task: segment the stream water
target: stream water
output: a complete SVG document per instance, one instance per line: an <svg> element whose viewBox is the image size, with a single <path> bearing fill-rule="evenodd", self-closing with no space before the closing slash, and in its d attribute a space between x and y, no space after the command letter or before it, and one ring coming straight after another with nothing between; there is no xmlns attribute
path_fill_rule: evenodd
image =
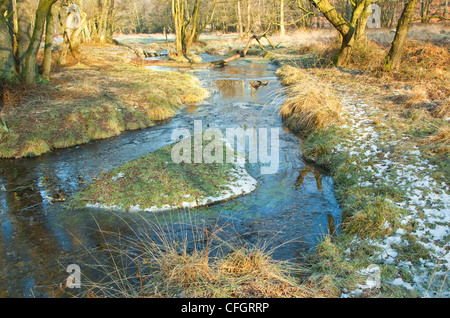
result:
<svg viewBox="0 0 450 318"><path fill-rule="evenodd" d="M327 230L329 213L339 223L340 211L334 196L332 180L317 167L302 161L300 148L301 140L284 128L279 113L282 87L275 75L276 67L265 62L242 59L221 68L191 70L211 93L210 97L201 103L186 106L173 118L148 129L126 132L118 136L66 149L56 150L38 157L15 160L0 160L0 297L51 297L68 275L65 266L72 263L77 264L87 250L99 248L105 244L105 239L98 229L131 235L132 229L126 224L142 224L156 216L151 213L112 212L95 209L68 210L62 202L51 202L48 198L61 193L67 198L101 173L172 143L171 136L174 129L182 127L192 131L195 120L202 120L203 128L216 127L222 130L238 127L279 128L280 149L279 154L280 162L278 172L274 174L261 174L259 164L248 164L248 170L258 182L257 190L246 196L189 212L197 218L216 224L221 222L231 224L234 232L243 240L250 243L267 242L268 248L274 248L273 257L284 260L292 260L311 249ZM249 83L258 79L269 84L256 90ZM177 211L158 213L158 217L174 215ZM215 58L205 55L205 59Z"/></svg>

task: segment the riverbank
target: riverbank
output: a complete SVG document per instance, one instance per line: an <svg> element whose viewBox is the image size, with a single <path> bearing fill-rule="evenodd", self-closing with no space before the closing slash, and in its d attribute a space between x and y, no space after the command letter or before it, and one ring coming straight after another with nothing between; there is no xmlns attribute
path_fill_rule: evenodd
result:
<svg viewBox="0 0 450 318"><path fill-rule="evenodd" d="M450 265L449 245L450 229L449 149L448 86L449 73L447 49L423 43L410 43L405 54L409 56L402 70L392 76L378 71L376 61L384 52L369 41L356 51L350 70L330 67L312 67L302 62L301 56L289 60L283 57L279 64L288 63L306 68L284 67L278 72L287 86L287 92L295 96L298 89L292 84L302 79L316 82L315 86L327 88L339 103L339 116L332 116L322 126L314 125L307 130L299 129L305 139L302 148L303 156L329 169L335 183L335 192L343 212L343 220L340 234L324 240L306 262L311 274L308 278L320 287L331 291L337 297L450 297L450 283L447 278ZM317 46L310 52L306 52L305 59L326 57L333 47ZM286 116L286 123L292 127L307 116L300 106L300 111Z"/></svg>
<svg viewBox="0 0 450 318"><path fill-rule="evenodd" d="M4 87L4 104L0 114L1 121L0 134L0 158L17 158L41 155L56 148L65 148L86 143L92 140L106 138L117 135L126 130L134 130L152 126L158 121L171 118L183 104L199 102L208 94L197 79L190 75L176 72L156 72L134 64L130 60L136 56L134 51L124 46L84 44L82 48L80 62L73 61L64 67L54 65L51 81L39 83L36 87L9 85Z"/></svg>

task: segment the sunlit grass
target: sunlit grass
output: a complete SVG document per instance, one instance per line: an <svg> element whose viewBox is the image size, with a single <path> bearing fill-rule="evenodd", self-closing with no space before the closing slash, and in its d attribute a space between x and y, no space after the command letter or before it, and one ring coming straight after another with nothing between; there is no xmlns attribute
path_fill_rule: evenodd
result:
<svg viewBox="0 0 450 318"><path fill-rule="evenodd" d="M286 99L281 107L281 114L286 121L287 126L295 133L306 135L313 130L326 128L340 120L341 104L337 98L331 87L316 79L300 69L286 65L278 69L277 73L282 79L282 83L288 86L286 93Z"/></svg>

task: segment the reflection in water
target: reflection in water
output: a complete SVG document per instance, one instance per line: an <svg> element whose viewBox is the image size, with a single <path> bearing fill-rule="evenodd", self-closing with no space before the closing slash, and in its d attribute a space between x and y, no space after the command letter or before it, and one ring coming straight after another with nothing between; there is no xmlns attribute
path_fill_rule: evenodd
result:
<svg viewBox="0 0 450 318"><path fill-rule="evenodd" d="M257 92L260 88L268 85L270 81L249 81L229 79L223 79L221 80L216 80L215 82L220 94L225 98L244 97L249 91L251 97L255 97Z"/></svg>
<svg viewBox="0 0 450 318"><path fill-rule="evenodd" d="M217 89L219 90L223 97L228 98L245 96L245 81L241 80L232 80L226 79L228 80L217 80L216 83Z"/></svg>
<svg viewBox="0 0 450 318"><path fill-rule="evenodd" d="M313 177L315 178L316 184L318 190L322 190L322 174L319 168L317 167L312 167L308 165L301 169L294 185L295 186L295 190L297 190L302 186L304 185L304 181L307 176L312 173Z"/></svg>
<svg viewBox="0 0 450 318"><path fill-rule="evenodd" d="M190 113L194 113L197 109L198 105L194 104L188 104L187 106L186 104L185 110L189 112Z"/></svg>

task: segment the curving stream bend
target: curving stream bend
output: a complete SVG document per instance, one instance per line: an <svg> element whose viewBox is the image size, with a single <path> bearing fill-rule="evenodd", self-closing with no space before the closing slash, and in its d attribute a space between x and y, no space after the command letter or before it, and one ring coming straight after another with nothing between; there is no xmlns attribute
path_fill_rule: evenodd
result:
<svg viewBox="0 0 450 318"><path fill-rule="evenodd" d="M276 174L261 174L259 164L248 164L248 170L258 182L257 190L246 196L215 205L191 211L192 215L207 222L232 224L233 229L245 242L256 243L266 241L268 248L278 247L274 250L273 257L284 260L293 259L314 247L320 237L327 233L328 215L332 215L338 223L340 219L340 211L333 192L332 180L318 168L302 161L300 148L301 140L284 128L278 111L282 100L282 87L275 75L276 66L260 61L251 61L242 59L221 68L194 70L195 74L211 92L211 97L199 104L185 106L175 117L148 129L126 132L118 136L67 149L57 150L39 157L14 160L0 160L0 297L40 297L57 296L55 291L68 275L64 268L66 264L75 263L87 249L101 248L106 242L97 229L130 234L131 230L124 221L141 223L156 216L150 213L135 214L124 212L113 213L96 209L69 210L65 208L64 203L52 202L46 197L54 197L58 192L68 197L102 172L108 170L172 143L171 134L177 128L186 128L192 131L195 120L202 120L203 128L216 127L223 131L227 128L243 127L266 128L279 128L280 147L279 152L280 165ZM255 89L250 85L250 81L269 81L268 85ZM161 213L166 216L178 213L174 211ZM203 55L206 61L214 56Z"/></svg>

